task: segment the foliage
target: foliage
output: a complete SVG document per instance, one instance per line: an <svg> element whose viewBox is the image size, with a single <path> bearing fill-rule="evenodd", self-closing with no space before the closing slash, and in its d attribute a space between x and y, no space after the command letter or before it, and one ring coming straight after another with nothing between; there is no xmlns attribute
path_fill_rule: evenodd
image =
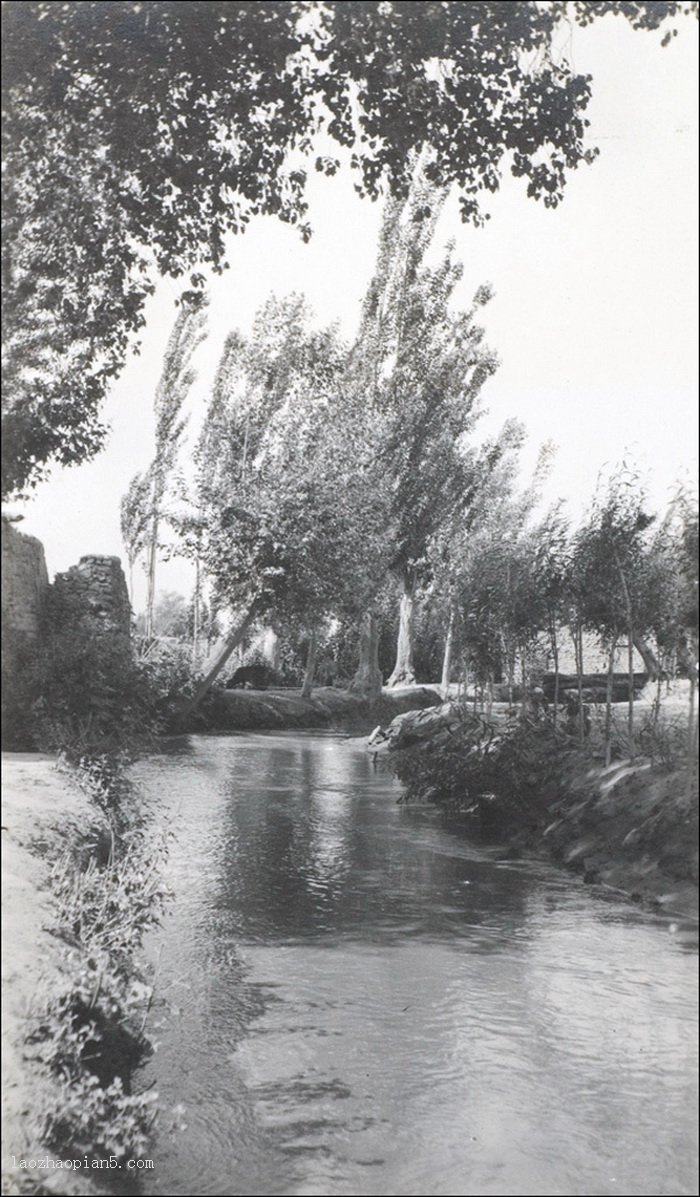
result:
<svg viewBox="0 0 700 1197"><path fill-rule="evenodd" d="M498 727L464 710L461 726L448 742L433 750L429 746L399 753L391 760L396 773L406 788L406 800L430 801L447 808L468 811L489 824L497 809L499 818L507 819L509 826L537 824L565 777L571 748L565 737L556 733L549 722L520 718ZM493 807L493 794L498 795L498 807Z"/></svg>
<svg viewBox="0 0 700 1197"><path fill-rule="evenodd" d="M151 519L151 506L150 501L152 486L148 472L135 474L120 502L120 529L122 541L125 548L131 582L134 565L146 547Z"/></svg>
<svg viewBox="0 0 700 1197"><path fill-rule="evenodd" d="M164 591L158 593L153 612L152 634L156 637L164 637L180 639L185 639L189 637L191 618L191 611L185 598L178 592ZM145 628L146 618L143 613L136 616L136 631L138 635L145 635Z"/></svg>
<svg viewBox="0 0 700 1197"><path fill-rule="evenodd" d="M131 1094L130 1084L133 1071L151 1046L143 1031L153 995L136 970L135 957L145 931L159 919L165 896L160 877L166 842L155 840L141 808L136 805L118 761L108 756L80 765L75 776L82 788L97 802L101 818L86 838L98 845L106 826L111 847L105 858L93 848L86 855L81 841L70 844L53 865L49 878L54 910L53 932L68 944L60 990L51 994L27 1038L34 1052L59 1083L53 1101L44 1111L44 1138L49 1147L60 1154L77 1154L97 1159L112 1156L120 1163L145 1156L155 1113L156 1093Z"/></svg>
<svg viewBox="0 0 700 1197"><path fill-rule="evenodd" d="M650 2L590 4L412 3L352 4L322 1L183 4L134 2L57 4L41 0L13 0L4 11L5 244L4 273L6 352L3 458L3 495L34 485L52 460L72 465L96 454L105 439L99 412L105 393L122 366L133 334L140 330L155 271L178 278L188 273L192 292L203 286L200 262L224 269L226 234L242 231L255 214L272 214L299 227L305 236L307 159L314 153L316 169L331 175L338 169L340 152L350 152L359 191L375 198L383 184L404 195L412 152L430 146L432 181L459 188L464 219L482 220L479 195L497 190L505 170L526 181L528 194L553 207L562 197L567 174L597 152L584 144L590 84L555 47L561 23L572 18L583 25L607 13L621 13L637 28L653 29L694 5ZM343 150L318 153L318 132Z"/></svg>
<svg viewBox="0 0 700 1197"><path fill-rule="evenodd" d="M196 377L192 364L192 358L205 335L206 319L206 299L202 297L196 302L183 304L177 317L167 345L161 374L154 399L155 421L155 450L153 460L145 474L135 474L121 503L121 528L131 572L134 563L141 551L147 551L146 571L148 583L145 628L145 636L150 639L154 632L155 581L159 543L159 528L165 497L176 463L188 417L182 415L183 405Z"/></svg>
<svg viewBox="0 0 700 1197"><path fill-rule="evenodd" d="M365 301L362 325L351 359L350 378L359 402L368 405L374 418L369 429L376 472L389 476L391 536L387 566L400 577L417 577L425 571L428 542L454 510L466 511L495 461L479 460L464 444L475 423L481 389L497 365L495 355L483 345L483 331L476 322L477 311L491 299L490 287L480 287L468 312L455 313L452 308L454 291L463 274L450 246L437 266L432 268L425 259L445 193L426 181L429 164L418 160L407 201L387 204L375 269Z"/></svg>
<svg viewBox="0 0 700 1197"><path fill-rule="evenodd" d="M67 596L54 596L47 637L35 665L35 691L39 696L32 706L31 719L34 741L44 750L65 750L76 756L95 751L116 750L145 743L156 731L156 714L146 675L131 652L129 644L109 633L101 634L81 603Z"/></svg>
<svg viewBox="0 0 700 1197"><path fill-rule="evenodd" d="M645 591L642 581L644 562L644 534L655 518L645 511L645 499L634 474L623 466L596 495L588 519L577 533L573 567L580 619L585 626L600 632L604 639L615 639L631 626L640 633L648 628L649 616L641 601Z"/></svg>
<svg viewBox="0 0 700 1197"><path fill-rule="evenodd" d="M191 693L197 681L188 647L181 644L157 644L145 658L137 658L128 638L102 626L76 595L54 590L50 596L47 623L41 649L24 671L23 684L34 700L24 708L32 745L45 751L63 751L73 760L113 753L134 753L149 746L170 719L180 697Z"/></svg>
<svg viewBox="0 0 700 1197"><path fill-rule="evenodd" d="M236 335L228 339L197 453L197 505L201 558L213 583L216 601L234 609L251 610L311 630L329 614L356 607L380 563L382 540L377 534L381 488L369 488L352 455L347 412L339 398L346 353L334 329L313 330L305 303L299 296L269 301L257 316L249 342Z"/></svg>

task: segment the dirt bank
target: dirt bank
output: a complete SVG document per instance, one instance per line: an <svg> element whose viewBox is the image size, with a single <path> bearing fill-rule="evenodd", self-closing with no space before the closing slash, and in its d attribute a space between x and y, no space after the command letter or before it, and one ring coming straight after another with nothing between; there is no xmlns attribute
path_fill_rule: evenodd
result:
<svg viewBox="0 0 700 1197"><path fill-rule="evenodd" d="M548 851L568 866L580 870L587 882L620 888L636 900L650 901L672 911L698 915L698 781L689 795L687 791L687 774L683 771L669 772L644 762L621 761L607 769L581 767L572 777L571 790L549 805L550 820L542 830L542 842Z"/></svg>
<svg viewBox="0 0 700 1197"><path fill-rule="evenodd" d="M2 1168L4 1193L23 1192L27 1175L13 1166L13 1158L46 1158L37 1112L45 1109L54 1099L52 1078L32 1060L25 1043L26 1031L47 993L56 989L62 979L65 948L47 929L51 922L51 897L48 887L49 868L68 837L95 819L87 799L67 776L57 771L55 758L38 754L2 754L2 901L3 923L2 969ZM72 1178L70 1190L53 1187L52 1191L85 1192L78 1177Z"/></svg>
<svg viewBox="0 0 700 1197"><path fill-rule="evenodd" d="M698 914L698 798L697 771L689 787L687 769L672 765L686 756L687 730L665 721L656 731L656 758L620 759L606 769L602 764L595 726L585 748L546 718L531 716L479 718L456 704L446 704L438 709L402 716L381 734L377 746L405 787L406 801L429 802L463 817L485 833L509 841L515 848L543 853L580 872L587 882L621 889L637 900L651 901L680 912Z"/></svg>
<svg viewBox="0 0 700 1197"><path fill-rule="evenodd" d="M439 704L441 700L437 690L429 687L414 686L385 689L375 704L346 691L328 687L317 687L310 698L302 698L299 690L270 689L263 691L218 689L199 718L198 725L186 730L241 730L298 728L339 727L360 732L391 721L396 715L412 709L420 709Z"/></svg>

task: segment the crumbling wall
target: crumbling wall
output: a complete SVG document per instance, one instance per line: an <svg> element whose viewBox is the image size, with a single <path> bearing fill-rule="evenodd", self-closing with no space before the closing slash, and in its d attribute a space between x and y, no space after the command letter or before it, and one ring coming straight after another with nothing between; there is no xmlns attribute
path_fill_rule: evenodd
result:
<svg viewBox="0 0 700 1197"><path fill-rule="evenodd" d="M43 547L38 539L19 532L8 520L2 517L2 704L2 747L20 750L32 747L32 740L28 728L28 717L31 705L37 695L38 675L36 664L42 648L45 631L45 613L50 589Z"/></svg>
<svg viewBox="0 0 700 1197"><path fill-rule="evenodd" d="M131 632L131 610L126 582L119 558L114 556L87 555L81 558L78 565L72 567L64 573L57 574L52 589L52 607L56 610L77 611L94 622L96 635L108 634L129 641Z"/></svg>
<svg viewBox="0 0 700 1197"><path fill-rule="evenodd" d="M27 645L38 645L42 634L42 622L49 582L43 546L37 538L19 532L10 522L2 518L2 612L3 640L22 639Z"/></svg>
<svg viewBox="0 0 700 1197"><path fill-rule="evenodd" d="M46 728L52 719L61 727L91 723L93 707L103 709L110 702L111 686L126 685L132 668L131 611L125 577L118 557L89 555L49 584L43 548L38 539L18 532L8 521L2 520L3 593L2 598L2 747L13 750L26 750L46 743Z"/></svg>

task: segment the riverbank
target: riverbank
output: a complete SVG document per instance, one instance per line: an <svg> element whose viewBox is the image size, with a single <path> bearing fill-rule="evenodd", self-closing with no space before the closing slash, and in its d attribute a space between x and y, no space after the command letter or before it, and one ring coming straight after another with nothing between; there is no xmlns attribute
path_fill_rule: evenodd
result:
<svg viewBox="0 0 700 1197"><path fill-rule="evenodd" d="M299 690L270 689L265 691L216 689L201 712L195 712L189 731L268 730L330 728L341 728L359 733L389 722L398 715L411 710L436 706L442 701L438 689L426 686L383 688L381 696L373 703L348 691L329 687L316 687L310 698L302 697Z"/></svg>
<svg viewBox="0 0 700 1197"><path fill-rule="evenodd" d="M681 769L670 772L649 762L619 761L607 769L581 762L572 774L570 790L549 804L550 820L542 830L542 844L555 859L580 872L587 883L621 889L636 901L649 902L675 914L698 916L698 784L688 792L687 773ZM523 839L532 848L532 835Z"/></svg>
<svg viewBox="0 0 700 1197"><path fill-rule="evenodd" d="M56 757L40 754L2 753L2 904L3 926L2 963L2 1167L4 1194L24 1192L28 1174L12 1164L13 1160L45 1158L47 1154L43 1140L42 1112L59 1101L59 1084L27 1048L26 1036L39 1016L47 994L61 989L66 979L65 947L51 932L53 898L49 886L50 869L68 841L91 821L92 813L86 795L56 768ZM64 1192L84 1192L77 1175Z"/></svg>
<svg viewBox="0 0 700 1197"><path fill-rule="evenodd" d="M630 898L698 917L698 770L689 784L687 770L667 756L623 758L605 768L594 743L580 748L573 737L546 719L498 715L487 721L449 703L435 710L399 719L377 739L406 790L406 801L427 801L463 817L487 833L509 841L513 851L540 854L579 872L587 883L624 891Z"/></svg>
<svg viewBox="0 0 700 1197"><path fill-rule="evenodd" d="M144 932L160 915L164 895L159 875L165 855L165 838L154 834L140 796L134 793L120 763L100 757L70 769L56 758L39 754L3 754L3 1170L3 1193L114 1193L114 1170L135 1167L146 1157L157 1095L131 1092L134 1069L152 1048L145 1029L153 994L139 971L137 957Z"/></svg>

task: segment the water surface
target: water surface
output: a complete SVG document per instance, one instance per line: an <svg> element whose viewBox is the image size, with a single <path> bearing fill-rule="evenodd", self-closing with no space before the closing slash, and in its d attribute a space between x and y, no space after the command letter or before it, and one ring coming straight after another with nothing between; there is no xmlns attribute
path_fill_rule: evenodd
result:
<svg viewBox="0 0 700 1197"><path fill-rule="evenodd" d="M162 1003L154 1015L159 1048L143 1079L156 1085L164 1107L147 1191L156 1194L678 1194L697 1193L697 1063L696 934L686 925L648 914L542 862L506 862L497 846L470 842L462 825L446 824L434 810L397 807L398 783L373 768L361 746L334 735L296 733L195 737L140 765L138 772L172 838L167 880L174 894L166 918L147 943ZM167 1111L183 1106L186 1131Z"/></svg>

